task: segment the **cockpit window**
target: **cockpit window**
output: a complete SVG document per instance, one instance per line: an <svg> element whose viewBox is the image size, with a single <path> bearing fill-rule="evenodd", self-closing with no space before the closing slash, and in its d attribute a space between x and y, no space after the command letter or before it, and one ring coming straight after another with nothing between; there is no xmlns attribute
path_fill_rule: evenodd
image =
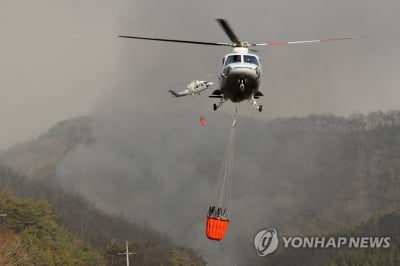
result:
<svg viewBox="0 0 400 266"><path fill-rule="evenodd" d="M241 61L241 55L231 55L227 57L225 64L227 65L233 63L240 63Z"/></svg>
<svg viewBox="0 0 400 266"><path fill-rule="evenodd" d="M254 65L259 65L258 59L254 56L246 55L244 55L244 62L247 63L256 64Z"/></svg>

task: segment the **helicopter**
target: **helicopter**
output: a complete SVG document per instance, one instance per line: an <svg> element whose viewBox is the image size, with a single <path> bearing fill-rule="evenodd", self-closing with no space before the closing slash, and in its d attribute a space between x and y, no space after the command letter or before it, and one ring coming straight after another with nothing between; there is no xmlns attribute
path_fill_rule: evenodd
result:
<svg viewBox="0 0 400 266"><path fill-rule="evenodd" d="M178 92L175 91L171 89L168 90L173 96L178 97L186 96L190 95L194 96L195 94L200 95L201 92L213 86L214 83L209 81L201 80L203 81L195 80L187 85L186 90L185 90Z"/></svg>
<svg viewBox="0 0 400 266"><path fill-rule="evenodd" d="M228 23L225 19L216 19L216 20L230 39L231 43L219 42L212 42L192 41L173 39L152 38L135 36L121 35L117 37L136 39L157 41L183 43L216 46L228 46L233 47L233 51L227 54L223 57L219 72L219 80L220 84L219 89L214 90L209 98L220 98L219 102L213 104L213 110L215 111L222 106L225 101L229 100L235 103L241 102L248 99L254 107L261 113L263 107L255 101L264 95L259 89L262 70L259 57L253 53L248 52L259 52L251 48L257 46L278 46L294 44L304 44L344 40L361 38L366 36L356 36L314 40L298 41L284 41L261 43L253 43L240 41Z"/></svg>

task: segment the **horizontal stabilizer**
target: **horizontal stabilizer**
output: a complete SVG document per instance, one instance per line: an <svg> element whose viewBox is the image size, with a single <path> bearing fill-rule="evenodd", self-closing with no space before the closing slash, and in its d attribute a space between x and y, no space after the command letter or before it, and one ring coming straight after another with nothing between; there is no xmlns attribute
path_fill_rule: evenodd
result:
<svg viewBox="0 0 400 266"><path fill-rule="evenodd" d="M213 91L212 94L213 95L221 95L222 93L220 89L217 89Z"/></svg>
<svg viewBox="0 0 400 266"><path fill-rule="evenodd" d="M224 96L220 95L209 95L209 98L221 98Z"/></svg>

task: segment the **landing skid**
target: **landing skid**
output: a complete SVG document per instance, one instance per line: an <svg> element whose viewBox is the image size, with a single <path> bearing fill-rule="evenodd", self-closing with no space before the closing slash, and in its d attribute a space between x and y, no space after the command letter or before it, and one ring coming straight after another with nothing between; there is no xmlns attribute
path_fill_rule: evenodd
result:
<svg viewBox="0 0 400 266"><path fill-rule="evenodd" d="M220 98L220 102L217 104L213 104L213 110L215 111L222 106L222 105L225 101L224 98Z"/></svg>
<svg viewBox="0 0 400 266"><path fill-rule="evenodd" d="M255 108L260 112L262 111L262 105L258 105L255 99L255 97L253 94L250 99L249 99L252 104L254 107Z"/></svg>
<svg viewBox="0 0 400 266"><path fill-rule="evenodd" d="M261 95L252 95L250 99L248 100L251 102L255 109L257 109L260 113L262 110L262 105L258 105L258 104L255 99L259 99L260 96L262 96L261 92L257 94L261 94ZM213 104L213 110L215 111L220 108L225 101L223 95L211 95L208 97L213 98L220 98L220 100L218 104Z"/></svg>

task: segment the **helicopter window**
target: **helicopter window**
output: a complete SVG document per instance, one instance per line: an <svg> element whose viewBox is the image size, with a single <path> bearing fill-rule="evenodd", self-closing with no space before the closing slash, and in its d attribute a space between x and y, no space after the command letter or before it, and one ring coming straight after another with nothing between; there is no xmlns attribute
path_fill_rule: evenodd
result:
<svg viewBox="0 0 400 266"><path fill-rule="evenodd" d="M259 65L259 63L256 57L254 56L244 55L244 62L253 64L258 65Z"/></svg>
<svg viewBox="0 0 400 266"><path fill-rule="evenodd" d="M231 55L227 57L225 64L227 65L233 63L240 63L241 61L241 55Z"/></svg>

